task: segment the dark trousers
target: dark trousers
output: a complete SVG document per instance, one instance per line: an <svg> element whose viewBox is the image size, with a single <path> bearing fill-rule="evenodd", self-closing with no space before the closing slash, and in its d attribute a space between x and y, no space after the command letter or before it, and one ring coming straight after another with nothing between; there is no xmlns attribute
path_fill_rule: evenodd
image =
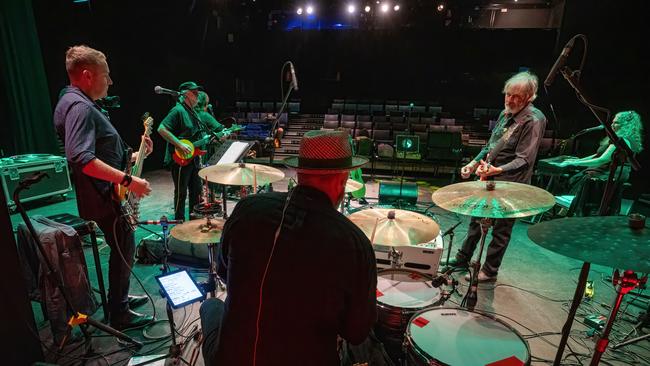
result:
<svg viewBox="0 0 650 366"><path fill-rule="evenodd" d="M177 164L172 164L171 169L171 173L174 185L174 211L176 220L185 220L185 200L187 199L189 190L189 212L191 213L195 205L200 202L201 188L201 180L198 174L199 171L198 158L196 158L187 165L183 167Z"/></svg>
<svg viewBox="0 0 650 366"><path fill-rule="evenodd" d="M109 259L109 287L108 294L109 310L112 315L119 315L124 313L129 310L128 301L128 295L130 283L130 267L132 267L135 247L135 243L134 234L127 224L114 213L104 218L95 221L104 234L107 243L111 249Z"/></svg>
<svg viewBox="0 0 650 366"><path fill-rule="evenodd" d="M491 229L492 239L487 248L487 255L484 263L482 267L483 272L490 276L496 276L509 243L515 219L493 219L493 225ZM472 217L470 222L466 240L464 242L462 247L458 252L456 256L459 261L469 261L471 258L481 238L481 231L480 218Z"/></svg>
<svg viewBox="0 0 650 366"><path fill-rule="evenodd" d="M225 303L222 300L214 298L207 299L201 304L200 311L201 326L203 334L202 352L205 365L213 365L215 359L219 338L220 328L221 326Z"/></svg>

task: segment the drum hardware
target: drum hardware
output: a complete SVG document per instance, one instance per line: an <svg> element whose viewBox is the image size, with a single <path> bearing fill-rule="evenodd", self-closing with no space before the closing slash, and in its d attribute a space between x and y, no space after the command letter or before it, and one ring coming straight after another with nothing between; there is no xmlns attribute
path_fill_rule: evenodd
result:
<svg viewBox="0 0 650 366"><path fill-rule="evenodd" d="M449 243L447 247L446 264L445 268L443 270L444 273L450 269L454 267L449 266L450 255L453 243L454 235L454 230L463 222L461 221L457 223L449 229L444 233L442 235L443 238L448 235L449 235Z"/></svg>
<svg viewBox="0 0 650 366"><path fill-rule="evenodd" d="M204 168L199 171L199 176L210 182L223 185L222 197L223 203L223 218L227 219L227 200L226 187L230 185L243 186L253 185L253 193L256 193L258 185L269 185L284 178L284 174L281 170L268 166L258 164L246 163L227 163L214 165Z"/></svg>
<svg viewBox="0 0 650 366"><path fill-rule="evenodd" d="M202 286L211 293L212 297L216 297L216 290L217 286L223 290L223 287L217 276L217 268L216 251L217 245L220 241L223 228L224 221L208 217L204 219L194 220L175 226L171 231L171 236L179 240L188 242L191 244L207 244L209 269L208 282Z"/></svg>
<svg viewBox="0 0 650 366"><path fill-rule="evenodd" d="M372 243L376 258L378 269L399 268L406 268L435 276L437 272L443 248L443 243L438 224L430 217L414 212L404 210L372 207L365 210L357 211L347 217L363 231Z"/></svg>
<svg viewBox="0 0 650 366"><path fill-rule="evenodd" d="M391 262L391 268L396 269L401 267L402 265L402 260L403 252L399 251L396 250L395 247L390 247L390 251L388 254L388 256Z"/></svg>
<svg viewBox="0 0 650 366"><path fill-rule="evenodd" d="M435 191L432 195L433 203L444 209L456 213L480 218L481 232L480 246L477 259L472 263L471 280L466 299L462 305L473 311L477 302L478 273L481 267L481 259L487 234L493 223L491 219L518 218L530 216L547 211L555 205L554 196L542 189L526 184L511 182L490 180L492 181L476 181L459 183L446 186Z"/></svg>
<svg viewBox="0 0 650 366"><path fill-rule="evenodd" d="M594 216L590 217L574 217L548 221L531 226L528 231L529 238L538 245L562 255L583 261L583 265L579 277L571 307L562 331L562 335L553 365L560 364L577 309L581 302L591 263L603 265L614 268L627 268L621 277L617 269L612 276L612 282L616 287L617 297L613 302L606 326L596 345L590 365L594 366L598 364L609 343L608 337L620 307L624 295L647 281L647 275L639 279L632 270L644 273L650 272L650 248L647 244L650 240L650 229L646 227L639 229L629 226L628 218L624 216ZM612 243L620 243L625 245L619 245L613 250ZM625 345L621 343L616 348Z"/></svg>

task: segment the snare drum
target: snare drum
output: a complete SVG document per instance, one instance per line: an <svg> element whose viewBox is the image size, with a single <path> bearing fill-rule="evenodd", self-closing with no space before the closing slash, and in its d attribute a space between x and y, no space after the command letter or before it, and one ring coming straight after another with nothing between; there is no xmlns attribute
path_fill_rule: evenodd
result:
<svg viewBox="0 0 650 366"><path fill-rule="evenodd" d="M377 292L378 322L378 327L385 332L403 334L413 314L426 307L436 304L440 297L440 291L431 284L432 278L428 275L415 271L406 269L386 269L378 271Z"/></svg>
<svg viewBox="0 0 650 366"><path fill-rule="evenodd" d="M502 321L481 313L453 308L437 308L424 310L414 314L408 325L405 335L404 346L408 365L421 365L482 366L501 361L508 364L519 364L530 365L531 360L529 345L517 331Z"/></svg>

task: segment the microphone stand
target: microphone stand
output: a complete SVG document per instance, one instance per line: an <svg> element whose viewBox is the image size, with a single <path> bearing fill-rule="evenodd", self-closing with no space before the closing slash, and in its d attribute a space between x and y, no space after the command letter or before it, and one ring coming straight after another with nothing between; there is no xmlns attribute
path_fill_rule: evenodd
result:
<svg viewBox="0 0 650 366"><path fill-rule="evenodd" d="M453 267L449 265L450 255L452 247L453 240L455 235L454 230L460 225L462 221L459 221L459 222L445 232L442 236L444 239L444 236L449 235L449 244L447 250L446 261L446 265L443 272L446 272Z"/></svg>
<svg viewBox="0 0 650 366"><path fill-rule="evenodd" d="M74 325L90 325L122 340L131 343L139 348L143 346L142 343L115 329L77 311L72 302L67 289L64 285L61 275L53 266L43 247L43 245L32 223L20 201L20 192L25 189L29 189L31 185L38 183L44 177L48 177L47 173L37 172L28 178L21 180L13 193L13 197L16 207L24 221L33 239L40 254L42 261L45 265L45 270L47 278L56 286L62 295L68 310L72 314L68 323L68 328L66 333L59 346L59 351L62 351ZM89 342L90 338L84 329L87 342Z"/></svg>
<svg viewBox="0 0 650 366"><path fill-rule="evenodd" d="M268 137L270 144L271 142L271 147L269 159L269 165L272 166L274 161L274 154L275 150L274 141L275 131L276 129L282 114L286 106L289 97L294 88L293 87L293 83L290 83L287 93L282 102L282 104L272 123L269 136Z"/></svg>
<svg viewBox="0 0 650 366"><path fill-rule="evenodd" d="M596 110L606 111L609 117L609 110L595 106L586 99L581 88L578 84L578 78L579 72L572 71L568 66L564 66L560 71L564 77L575 91L580 102L587 106L604 128L611 142L615 145L616 149L613 156L610 165L610 170L608 178L602 198L599 210L599 216L604 216L608 214L610 210L611 201L614 193L614 174L619 165L623 164L627 161L629 161L633 169L638 171L641 167L629 146L619 137L616 134L610 126L602 120Z"/></svg>

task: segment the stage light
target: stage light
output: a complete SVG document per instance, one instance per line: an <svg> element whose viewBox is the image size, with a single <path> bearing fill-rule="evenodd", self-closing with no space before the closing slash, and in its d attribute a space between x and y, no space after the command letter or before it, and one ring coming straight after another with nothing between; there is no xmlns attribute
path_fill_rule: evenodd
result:
<svg viewBox="0 0 650 366"><path fill-rule="evenodd" d="M313 14L314 10L313 6L309 5L306 8L306 13L309 14Z"/></svg>
<svg viewBox="0 0 650 366"><path fill-rule="evenodd" d="M381 5L381 11L385 13L388 12L389 8L389 5L386 3L385 3Z"/></svg>
<svg viewBox="0 0 650 366"><path fill-rule="evenodd" d="M366 13L370 12L371 8L371 7L367 5L364 9Z"/></svg>
<svg viewBox="0 0 650 366"><path fill-rule="evenodd" d="M296 12L298 15L302 15L303 13L303 9L300 7L299 7Z"/></svg>
<svg viewBox="0 0 650 366"><path fill-rule="evenodd" d="M438 12L442 12L445 8L445 7L444 3L439 3L437 6L437 10Z"/></svg>
<svg viewBox="0 0 650 366"><path fill-rule="evenodd" d="M399 5L395 5L393 9L395 10L393 11L399 11L400 7Z"/></svg>
<svg viewBox="0 0 650 366"><path fill-rule="evenodd" d="M354 4L349 4L347 7L347 12L351 14L355 12L356 10L356 8Z"/></svg>

